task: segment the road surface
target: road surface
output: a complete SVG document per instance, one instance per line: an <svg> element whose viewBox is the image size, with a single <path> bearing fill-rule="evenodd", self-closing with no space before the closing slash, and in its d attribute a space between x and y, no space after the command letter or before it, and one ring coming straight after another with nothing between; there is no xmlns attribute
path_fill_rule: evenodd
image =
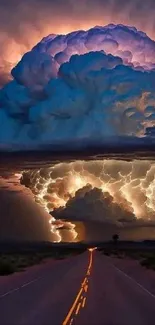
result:
<svg viewBox="0 0 155 325"><path fill-rule="evenodd" d="M37 267L37 266L28 271L10 276L7 278L0 278L0 325L84 325L88 324L93 325L155 325L155 293L144 286L119 268L113 263L113 259L102 255L94 249L83 254L63 260L54 262L49 262Z"/></svg>

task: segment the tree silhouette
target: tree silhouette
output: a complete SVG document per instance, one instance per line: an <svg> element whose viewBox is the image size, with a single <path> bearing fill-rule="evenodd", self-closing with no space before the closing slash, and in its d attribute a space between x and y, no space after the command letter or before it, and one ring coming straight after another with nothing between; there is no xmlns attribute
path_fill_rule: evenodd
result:
<svg viewBox="0 0 155 325"><path fill-rule="evenodd" d="M114 234L112 237L114 244L117 244L119 239L119 235L118 234Z"/></svg>

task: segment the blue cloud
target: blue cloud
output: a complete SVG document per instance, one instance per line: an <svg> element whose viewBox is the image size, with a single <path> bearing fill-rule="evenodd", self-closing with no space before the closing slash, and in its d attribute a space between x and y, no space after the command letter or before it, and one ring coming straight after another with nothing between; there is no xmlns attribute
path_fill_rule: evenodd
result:
<svg viewBox="0 0 155 325"><path fill-rule="evenodd" d="M24 55L22 59L12 71L14 80L5 86L0 93L0 137L1 147L35 148L39 146L59 144L69 147L69 143L91 143L104 144L113 139L131 137L137 138L152 135L145 130L154 126L155 110L155 76L154 63L155 43L144 34L133 28L120 25L109 25L105 27L96 27L87 31L78 31L66 35L50 36L44 39L30 52Z"/></svg>

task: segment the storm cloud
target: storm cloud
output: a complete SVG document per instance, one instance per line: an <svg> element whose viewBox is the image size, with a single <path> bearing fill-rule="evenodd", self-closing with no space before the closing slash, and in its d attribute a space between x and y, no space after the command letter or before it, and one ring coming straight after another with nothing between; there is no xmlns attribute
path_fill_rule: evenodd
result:
<svg viewBox="0 0 155 325"><path fill-rule="evenodd" d="M98 188L93 188L89 184L84 187L80 189L76 192L74 197L68 200L65 207L59 208L53 211L52 214L56 219L84 221L94 221L103 223L108 224L114 224L120 226L125 223L132 222L136 220L136 218L132 212L126 211L118 204L113 201L113 197L107 192L102 192L102 190Z"/></svg>
<svg viewBox="0 0 155 325"><path fill-rule="evenodd" d="M120 24L128 24L146 32L150 37L155 38L155 24L154 22L155 6L154 0L143 1L137 0L136 1L132 0L127 1L121 0L88 0L79 0L78 2L75 0L68 0L64 1L58 0L29 0L25 1L17 0L8 1L2 0L0 2L0 44L1 48L0 61L0 78L1 84L6 82L10 77L11 68L19 61L24 53L28 51L43 37L53 33L65 34L74 30L84 29L88 29L93 26L98 25L105 25L111 23Z"/></svg>
<svg viewBox="0 0 155 325"><path fill-rule="evenodd" d="M44 145L67 146L81 146L91 144L103 145L109 141L113 142L120 137L142 137L146 134L151 136L151 127L154 135L155 105L155 64L154 59L155 43L142 32L137 31L133 26L111 25L103 27L96 27L86 31L79 31L67 34L66 36L54 35L45 38L33 48L33 50L25 54L21 60L12 71L13 81L7 84L0 92L0 123L1 127L0 136L1 148L10 148L15 150L34 149Z"/></svg>
<svg viewBox="0 0 155 325"><path fill-rule="evenodd" d="M56 164L50 167L27 171L23 172L21 183L31 190L37 203L43 207L47 211L51 214L51 226L53 232L57 231L61 238L59 231L67 224L73 237L77 237L76 230L73 226L79 221L83 222L87 224L92 223L99 223L101 227L115 227L119 229L146 227L150 228L155 226L154 210L155 210L154 194L155 184L155 163L152 161L142 161L136 160L128 162L119 160L99 160L97 161L76 161L69 163L64 163Z"/></svg>

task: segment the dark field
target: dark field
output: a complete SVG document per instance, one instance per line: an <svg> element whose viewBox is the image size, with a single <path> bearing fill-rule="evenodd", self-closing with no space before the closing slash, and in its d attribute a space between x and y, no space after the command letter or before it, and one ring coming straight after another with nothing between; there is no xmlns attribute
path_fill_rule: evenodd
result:
<svg viewBox="0 0 155 325"><path fill-rule="evenodd" d="M20 271L24 271L26 267L41 263L42 263L47 259L63 259L75 255L82 253L88 249L82 245L73 246L75 245L56 245L49 243L29 243L23 242L25 243L1 243L0 252L0 276L5 275Z"/></svg>
<svg viewBox="0 0 155 325"><path fill-rule="evenodd" d="M155 270L155 242L153 241L145 241L143 242L136 243L132 242L118 242L117 244L111 243L108 244L110 245L105 244L104 247L99 247L99 251L105 255L108 256L121 259L131 259L138 260L141 266L143 266L147 268L147 269L151 269Z"/></svg>
<svg viewBox="0 0 155 325"><path fill-rule="evenodd" d="M85 252L88 248L93 247L97 247L98 251L107 256L113 257L121 259L131 259L138 260L141 265L147 268L155 270L155 241L132 242L134 241L120 241L116 244L111 241L107 242L96 242L88 243L84 242L78 243L72 243L70 244L66 243L56 244L48 242L2 242L0 246L0 275L5 275L20 271L24 271L26 267L41 263L42 263L47 259L62 259L79 254Z"/></svg>

